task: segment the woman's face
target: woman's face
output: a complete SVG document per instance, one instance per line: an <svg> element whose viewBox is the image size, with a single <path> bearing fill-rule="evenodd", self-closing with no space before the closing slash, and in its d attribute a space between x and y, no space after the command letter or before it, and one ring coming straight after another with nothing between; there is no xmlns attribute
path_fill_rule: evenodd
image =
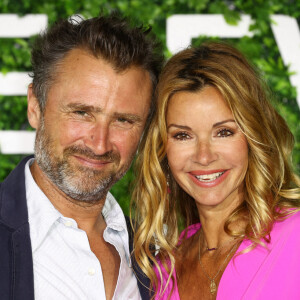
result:
<svg viewBox="0 0 300 300"><path fill-rule="evenodd" d="M212 87L206 87L198 92L179 92L173 95L169 102L167 114L167 128L168 132L167 149L167 156L170 169L176 181L190 196L194 198L198 207L207 206L218 206L219 208L236 206L243 200L243 190L244 180L248 164L248 147L246 138L239 128L235 121L232 113L222 96L216 88Z"/></svg>

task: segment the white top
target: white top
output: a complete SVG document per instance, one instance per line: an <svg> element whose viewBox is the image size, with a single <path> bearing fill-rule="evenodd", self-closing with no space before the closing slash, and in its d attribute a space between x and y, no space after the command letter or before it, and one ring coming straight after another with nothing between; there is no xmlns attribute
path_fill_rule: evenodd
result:
<svg viewBox="0 0 300 300"><path fill-rule="evenodd" d="M106 299L104 283L102 271L100 263L95 255L91 250L86 232L78 228L76 221L73 219L64 217L52 204L35 182L31 174L29 167L32 163L34 159L30 159L25 166L25 181L31 241L33 256L34 283L35 297L36 300L63 300L67 299L74 300L98 300ZM118 300L141 299L136 280L131 265L129 250L128 233L124 215L120 207L112 195L108 193L102 212L104 218L107 226L104 232L104 237L105 241L113 245L120 255L120 267L118 279L113 299Z"/></svg>

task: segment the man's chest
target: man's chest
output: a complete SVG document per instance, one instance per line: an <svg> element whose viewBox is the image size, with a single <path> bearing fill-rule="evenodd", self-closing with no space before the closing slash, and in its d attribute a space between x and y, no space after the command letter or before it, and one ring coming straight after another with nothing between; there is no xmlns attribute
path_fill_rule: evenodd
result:
<svg viewBox="0 0 300 300"><path fill-rule="evenodd" d="M134 275L125 257L125 252L121 240L106 234L107 240L101 239L89 238L84 231L76 228L62 226L65 224L56 224L48 233L45 239L33 252L35 299L54 299L94 300L99 299L140 299L137 283Z"/></svg>

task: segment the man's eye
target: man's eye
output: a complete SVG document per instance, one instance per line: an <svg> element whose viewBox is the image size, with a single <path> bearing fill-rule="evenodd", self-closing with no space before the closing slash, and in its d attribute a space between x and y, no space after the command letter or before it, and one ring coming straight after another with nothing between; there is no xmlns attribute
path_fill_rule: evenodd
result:
<svg viewBox="0 0 300 300"><path fill-rule="evenodd" d="M87 112L86 111L82 111L78 110L80 111L74 111L74 114L81 116L86 116L87 114Z"/></svg>
<svg viewBox="0 0 300 300"><path fill-rule="evenodd" d="M231 130L227 129L222 129L218 131L217 134L218 137L228 137L233 135L233 132Z"/></svg>
<svg viewBox="0 0 300 300"><path fill-rule="evenodd" d="M117 127L125 129L129 129L133 127L134 123L135 122L127 118L121 117L120 117L116 119L115 124Z"/></svg>
<svg viewBox="0 0 300 300"><path fill-rule="evenodd" d="M173 139L178 140L186 140L190 138L189 134L185 132L179 132L173 135Z"/></svg>
<svg viewBox="0 0 300 300"><path fill-rule="evenodd" d="M124 118L118 118L117 121L123 123L127 122L128 120Z"/></svg>
<svg viewBox="0 0 300 300"><path fill-rule="evenodd" d="M117 121L121 123L126 123L131 124L134 123L130 120L125 118L118 118Z"/></svg>

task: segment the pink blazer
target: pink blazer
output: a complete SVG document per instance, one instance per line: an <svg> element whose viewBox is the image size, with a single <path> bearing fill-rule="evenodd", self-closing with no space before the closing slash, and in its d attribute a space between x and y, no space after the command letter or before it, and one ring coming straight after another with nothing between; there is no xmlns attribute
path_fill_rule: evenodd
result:
<svg viewBox="0 0 300 300"><path fill-rule="evenodd" d="M239 255L230 261L225 270L220 281L217 294L217 300L238 300L242 299L249 300L266 300L270 299L275 300L287 300L300 299L300 211L282 222L276 222L271 233L271 241L266 248L259 246L247 253ZM200 228L201 224L194 224L186 229L189 237L195 234ZM174 290L170 299L175 300L180 300L177 287L177 282L175 282ZM170 285L166 292L162 297L156 296L156 299L167 300L172 287ZM250 245L250 241L243 241L237 251L238 253ZM163 285L165 284L167 277L166 272L162 272L164 276ZM176 279L176 270L174 273ZM158 277L158 272L155 271Z"/></svg>

